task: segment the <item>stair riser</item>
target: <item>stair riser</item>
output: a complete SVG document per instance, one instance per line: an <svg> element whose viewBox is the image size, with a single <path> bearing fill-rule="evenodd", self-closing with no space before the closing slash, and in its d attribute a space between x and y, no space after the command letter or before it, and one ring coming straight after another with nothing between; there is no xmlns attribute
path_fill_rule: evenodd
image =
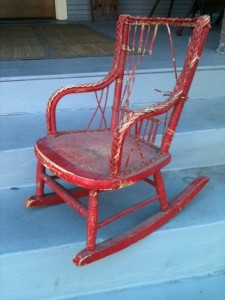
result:
<svg viewBox="0 0 225 300"><path fill-rule="evenodd" d="M176 135L171 148L172 157L172 161L165 170L183 169L188 168L200 167L218 165L223 165L225 162L225 128L223 129L210 130L182 133L175 134ZM1 169L2 171L0 175L0 188L6 188L22 186L33 185L35 181L36 160L33 149L32 147L0 152Z"/></svg>
<svg viewBox="0 0 225 300"><path fill-rule="evenodd" d="M1 94L5 96L1 101L0 114L34 113L40 112L44 112L46 108L46 103L48 99L54 91L62 86L75 84L95 82L102 79L105 74L93 73L89 74L63 75L27 77L9 78L1 79L0 86ZM225 71L224 67L216 67L214 68L199 68L196 74L189 94L190 98L196 98L223 97L225 94L225 86L224 81L225 75ZM137 74L136 79L139 83L139 89L133 93L134 100L144 102L149 103L150 99L157 99L159 93L154 92L152 89L161 89L165 91L171 90L174 82L174 75L170 69L150 71L146 70ZM87 95L83 94L79 95L76 95L75 101L64 101L63 109L71 108L80 109L90 107L87 100Z"/></svg>
<svg viewBox="0 0 225 300"><path fill-rule="evenodd" d="M143 285L125 289L119 290L110 291L91 295L86 295L79 297L79 300L106 300L104 299L122 300L124 299L135 300L139 299L144 300L154 299L161 300L175 299L190 300L190 299L194 300L224 300L224 289L225 275L222 271L222 273L212 274L208 274L205 276L188 278L166 282L165 282L143 286ZM74 297L70 298L61 298L58 300L74 300Z"/></svg>
<svg viewBox="0 0 225 300"><path fill-rule="evenodd" d="M172 230L164 230L158 231L150 236L129 248L105 259L84 267L78 268L72 264L71 260L75 253L85 246L80 244L72 245L65 245L61 247L44 249L1 256L1 270L4 275L1 280L1 293L2 299L12 300L21 299L56 299L57 297L76 296L88 293L92 293L124 288L137 285L145 285L164 281L173 280L221 271L225 268L224 257L224 252L222 243L225 229L225 221L212 224L208 224L204 226L197 226Z"/></svg>

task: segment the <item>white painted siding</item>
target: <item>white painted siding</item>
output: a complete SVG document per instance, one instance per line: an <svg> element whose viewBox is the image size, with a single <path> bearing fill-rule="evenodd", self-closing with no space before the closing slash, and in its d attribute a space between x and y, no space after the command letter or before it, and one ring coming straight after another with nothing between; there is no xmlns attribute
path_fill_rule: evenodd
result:
<svg viewBox="0 0 225 300"><path fill-rule="evenodd" d="M143 16L148 16L149 13L153 5L155 0L120 0L120 14L127 14ZM67 0L68 14L68 19L71 20L81 21L84 20L91 20L90 5L90 0ZM181 1L179 0L175 0L174 3L171 16L174 17L184 17L189 6L192 0L185 0ZM169 7L170 1L168 0L161 0L156 10L155 11L154 16L166 16Z"/></svg>

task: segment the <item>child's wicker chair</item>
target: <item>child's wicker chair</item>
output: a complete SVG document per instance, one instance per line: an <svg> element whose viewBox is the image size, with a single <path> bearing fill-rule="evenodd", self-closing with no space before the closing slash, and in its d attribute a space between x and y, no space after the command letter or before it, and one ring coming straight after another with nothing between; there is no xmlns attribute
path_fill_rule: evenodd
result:
<svg viewBox="0 0 225 300"><path fill-rule="evenodd" d="M173 200L168 202L161 170L170 162L171 156L169 152L170 146L197 67L210 26L210 21L208 16L190 19L155 18L134 17L122 14L118 19L115 53L112 69L105 78L93 84L85 84L69 86L58 89L51 97L47 106L47 136L37 141L35 148L35 153L37 157L37 179L36 194L25 201L26 207L39 207L65 202L87 220L87 229L86 248L75 256L74 263L78 265L87 264L119 251L127 247L148 235L164 224L182 210L205 185L209 179L204 177L199 177L191 183ZM143 91L136 88L135 76L138 67L144 60L151 58L159 28L163 28L168 34L175 74L174 86L170 93L166 93L166 100L157 103L137 110L131 110L130 100L132 92L135 86L139 98L143 99ZM98 219L98 201L99 193L103 191L121 189L140 181L144 181L155 190L154 196L103 220ZM56 107L59 101L67 94L87 93L87 102L93 96L96 102L96 107L85 129L70 131L58 131L56 125ZM96 243L96 237L98 229L123 216L154 201L159 201L161 210L129 230L100 243ZM173 26L194 27L191 40L188 45L183 67L178 76L176 69L172 36L171 31ZM58 178L72 184L77 187L69 190L59 183ZM44 188L45 183L56 193L52 194L44 194ZM88 195L88 206L84 205L79 199ZM108 112L110 97L112 98L112 106L111 113ZM146 85L146 90L151 89Z"/></svg>

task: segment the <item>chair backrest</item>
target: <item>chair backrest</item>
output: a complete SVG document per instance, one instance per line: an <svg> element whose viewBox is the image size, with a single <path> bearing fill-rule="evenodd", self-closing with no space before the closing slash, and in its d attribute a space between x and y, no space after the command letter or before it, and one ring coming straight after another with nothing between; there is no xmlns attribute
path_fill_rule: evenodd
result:
<svg viewBox="0 0 225 300"><path fill-rule="evenodd" d="M169 48L162 52L162 55L167 55L166 59L171 61L171 65L174 69L175 80L173 89L169 92L174 95L178 93L182 93L182 97L186 98L191 85L194 74L199 61L210 26L210 19L207 15L199 18L191 19L154 18L135 17L123 15L118 19L115 54L112 72L117 74L113 107L114 111L112 118L112 130L118 125L117 111L124 107L129 107L129 99L131 95L138 69L143 68L147 62L146 57L150 57L149 60L154 62L153 51L159 51L160 44L156 50L157 38L161 39L160 29L167 30ZM194 28L191 39L188 43L187 49L182 48L185 59L179 75L177 70L174 49L172 34L172 27L178 26ZM156 68L150 61L148 69ZM166 47L165 42L165 36L163 38L162 47ZM158 56L157 59L163 61L163 57ZM142 90L139 94L141 99ZM171 50L171 55L167 52ZM159 85L163 85L162 81ZM150 88L146 86L146 90Z"/></svg>
<svg viewBox="0 0 225 300"><path fill-rule="evenodd" d="M117 29L117 36L114 61L112 72L116 74L116 78L114 98L112 110L111 129L114 130L114 139L112 145L111 170L112 176L116 176L121 168L122 148L128 130L130 135L136 136L136 146L138 147L137 140L141 140L148 144L154 144L157 135L162 135L159 144L160 150L163 154L168 152L186 99L199 61L210 26L210 19L208 16L192 19L152 18L133 17L124 15L119 18ZM133 113L130 104L130 100L135 83L138 68L141 64L150 68L151 64L148 65L146 58L152 58L154 51L160 52L160 44L156 48L157 37L164 39L161 47L165 48L165 36L162 36L161 30L166 30L168 38L169 48L161 55L166 55L166 59L171 59L174 72L174 83L172 89L168 92L162 92L166 99L159 104L148 106ZM184 52L184 62L178 72L176 64L174 45L172 34L176 26L189 27L194 28L191 39L188 43L186 51L180 43L181 52ZM134 92L142 100L144 96L148 98L150 97L144 92L142 83L142 89ZM146 86L146 91L150 90L150 81ZM163 86L163 80L158 84ZM145 163L143 158L141 163Z"/></svg>
<svg viewBox="0 0 225 300"><path fill-rule="evenodd" d="M110 172L112 176L117 176L122 170L129 171L130 158L136 149L141 161L136 164L138 167L147 164L138 141L148 146L157 148L163 154L168 154L172 140L197 67L210 26L210 16L202 16L198 18L190 19L132 17L128 15L121 15L117 23L117 28L115 52L112 68L104 78L96 83L72 85L57 90L49 100L46 113L47 121L48 135L56 134L56 105L64 95L85 93L85 97L93 106L93 110L86 110L83 121L88 120L83 130L110 130L113 134L112 139L110 163ZM155 69L160 67L169 68L174 70L173 80L168 80L166 72L158 71L162 76L162 80L154 80L154 76L149 76L149 69ZM125 159L125 165L121 166L124 141L128 134L134 141ZM173 35L177 26L189 27L190 34L173 39ZM175 56L175 45L179 48L178 70ZM163 99L159 100L156 94L161 94ZM151 89L162 92L153 94ZM183 64L179 61L183 55ZM187 47L182 46L187 42ZM170 46L166 48L166 42ZM157 56L155 60L154 53ZM171 64L167 65L169 60ZM134 103L132 98L134 95Z"/></svg>
<svg viewBox="0 0 225 300"><path fill-rule="evenodd" d="M84 117L84 129L102 130L108 128L115 130L120 122L132 109L133 103L138 104L143 103L143 107L147 107L154 103L159 102L159 94L165 96L161 100L167 106L174 107L175 103L180 102L173 114L177 118L172 118L172 122L169 127L170 132L174 131L183 105L188 93L210 26L210 19L207 15L192 19L152 18L140 17L134 17L126 15L121 15L117 23L117 31L116 38L115 53L112 67L108 74L101 80L95 83L79 84L63 87L54 92L49 100L46 112L48 134L53 134L57 132L56 121L56 107L61 98L66 95L73 94L85 93L89 104L94 109L89 113L87 110ZM189 34L181 37L171 38L177 26L186 27L190 27ZM145 69L158 69L162 76L160 82L156 82L151 75L151 82L148 75L149 71L145 73ZM169 72L161 72L162 68L172 68L174 71L173 82L165 76ZM179 51L178 64L179 69L177 71L174 46L178 46ZM141 91L139 83L145 77L145 85L141 84ZM155 122L157 126L163 123L163 120ZM185 58L183 63L180 62L181 55ZM188 44L187 48L183 47L185 40ZM172 137L168 133L166 139L170 140ZM161 90L161 93L152 92L152 90ZM163 152L168 150L164 143ZM138 75L139 69L142 73L142 77ZM166 132L166 126L164 121L164 132ZM154 134L152 137L156 136L156 130L153 130ZM191 34L191 41L187 42ZM172 86L167 86L169 81ZM112 107L112 114L109 108ZM166 48L166 43L170 46ZM170 60L171 64L167 64Z"/></svg>

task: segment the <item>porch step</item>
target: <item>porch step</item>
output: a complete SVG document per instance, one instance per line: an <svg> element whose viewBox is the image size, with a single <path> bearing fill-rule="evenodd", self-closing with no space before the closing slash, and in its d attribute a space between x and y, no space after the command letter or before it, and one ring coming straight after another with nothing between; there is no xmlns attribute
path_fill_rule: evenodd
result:
<svg viewBox="0 0 225 300"><path fill-rule="evenodd" d="M34 186L0 190L0 205L3 212L0 222L1 237L0 276L1 299L13 300L22 299L66 299L84 296L88 299L93 299L95 293L100 293L101 298L105 295L113 296L117 294L116 290L122 290L132 288L138 291L138 287L145 286L147 290L149 285L162 284L162 282L174 282L178 280L222 272L225 268L225 251L224 247L225 231L225 204L224 200L225 188L225 165L173 171L168 171L164 173L169 199L173 198L195 177L201 175L210 177L210 181L198 196L179 214L171 221L151 235L132 246L120 252L85 267L78 268L72 264L72 259L75 253L85 247L85 221L65 204L39 209L28 209L23 206L24 199L34 193ZM104 218L108 212L113 213L120 208L133 203L141 197L147 198L149 186L143 183L138 186L131 186L126 189L106 193L101 195L100 206L100 218ZM146 208L129 216L124 220L119 220L107 226L100 231L98 239L100 241L132 226L157 209L153 204L148 210ZM213 286L218 288L221 278ZM93 298L86 296L93 294Z"/></svg>
<svg viewBox="0 0 225 300"><path fill-rule="evenodd" d="M1 133L5 135L0 144L0 151L2 151L33 147L37 139L46 135L46 121L45 108L42 112L36 113L12 113L1 116L0 123ZM225 110L225 102L224 97L214 97L212 98L205 98L191 99L186 102L181 116L181 120L178 126L176 133L181 134L192 133L214 130L219 131L225 128L224 118ZM59 130L73 130L79 128L84 128L88 122L90 117L91 107L83 107L85 108L62 109L57 112L57 124L59 124ZM136 104L132 109L138 109L142 106ZM111 114L111 107L106 110L106 114Z"/></svg>
<svg viewBox="0 0 225 300"><path fill-rule="evenodd" d="M112 57L29 61L1 61L0 80L1 103L0 108L0 162L1 166L0 183L0 209L2 213L0 220L0 299L9 300L85 299L83 300L108 299L119 300L123 298L147 300L186 299L222 300L225 263L225 251L224 246L225 234L225 131L224 118L225 112L224 57L215 52L218 41L210 34L189 94L190 99L187 103L171 150L173 161L164 172L169 198L173 198L195 177L201 175L210 177L210 181L198 196L175 218L151 235L125 250L82 268L78 268L72 264L73 255L85 247L85 236L86 232L84 220L65 204L39 209L26 209L22 202L34 192L36 160L33 153L33 146L36 140L45 134L45 113L46 103L52 92L61 86L99 81L111 67ZM133 203L141 197L147 198L149 186L141 184L122 190L101 194L100 213L101 218ZM141 90L151 93L151 88L159 88L158 82L165 83L165 90L169 90L172 84L171 77L173 71L166 58L150 65L145 65L135 78L141 85ZM83 93L74 101L64 101L58 116L63 126L81 126L90 107ZM103 240L133 226L158 208L153 204L149 209L144 209L123 220L118 220L99 231L98 241ZM103 26L95 22L92 26L107 33L113 26ZM182 40L188 37L184 35L178 38L180 58L183 54ZM146 105L150 96L142 94L142 100ZM139 102L140 91L134 94ZM181 67L179 58L177 66Z"/></svg>
<svg viewBox="0 0 225 300"><path fill-rule="evenodd" d="M45 112L47 101L53 92L57 89L63 86L68 86L76 84L94 83L102 79L108 72L90 70L89 72L65 74L67 73L52 75L37 75L8 77L0 76L0 89L2 97L0 109L0 115L35 113ZM224 65L225 61L224 57L221 55L224 61L223 64L214 66L202 66L197 69L189 94L189 99L195 99L218 98L224 97L225 91L224 81L225 73ZM164 91L170 91L174 84L174 71L170 68L165 68L159 66L154 69L150 68L144 69L138 71L135 80L139 89L132 92L137 101L140 102L140 97L149 104L149 99L156 99L157 96L153 89L160 89ZM74 98L68 97L68 101L62 101L61 109L81 109L90 107L86 94L80 94ZM82 61L82 69L84 65L91 66L88 60ZM33 68L36 68L37 61L33 61ZM96 62L92 60L92 66ZM42 65L42 61L37 63Z"/></svg>
<svg viewBox="0 0 225 300"><path fill-rule="evenodd" d="M225 163L225 126L224 122L225 108L225 102L223 97L210 98L190 100L186 103L176 135L171 148L172 157L172 161L165 170L183 169L191 167L202 167L207 166L220 165ZM41 113L19 114L10 114L1 116L0 121L2 140L0 147L1 174L0 175L0 188L6 188L30 185L34 184L35 180L36 159L34 156L33 147L37 139L46 134L45 111ZM88 108L74 109L59 110L57 117L61 125L61 129L67 129L80 128L86 124L86 119L90 109Z"/></svg>
<svg viewBox="0 0 225 300"><path fill-rule="evenodd" d="M161 283L147 285L145 286L140 286L119 290L110 291L102 293L98 293L90 295L79 296L79 300L122 300L126 299L133 300L147 300L151 299L158 300L179 299L186 300L224 300L225 290L224 281L225 283L225 274L223 273L209 274L206 276L197 277L179 280L173 280ZM61 299L63 300L72 300L77 299L73 297L71 298Z"/></svg>

